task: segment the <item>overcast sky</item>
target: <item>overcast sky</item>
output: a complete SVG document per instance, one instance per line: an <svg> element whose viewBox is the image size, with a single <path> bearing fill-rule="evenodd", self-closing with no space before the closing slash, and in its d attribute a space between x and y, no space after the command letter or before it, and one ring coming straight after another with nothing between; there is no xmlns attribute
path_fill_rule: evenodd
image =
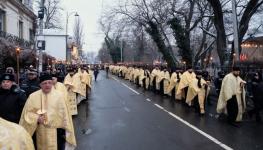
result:
<svg viewBox="0 0 263 150"><path fill-rule="evenodd" d="M83 46L85 51L98 51L104 39L104 36L101 31L99 26L98 21L102 13L102 10L109 6L113 3L114 0L61 0L62 4L62 6L64 9L64 26L66 26L65 20L66 12L72 12L77 11L82 22L83 23L85 38L84 42L85 42L84 46ZM75 17L72 15L69 20L69 34L72 35L73 31L74 21Z"/></svg>

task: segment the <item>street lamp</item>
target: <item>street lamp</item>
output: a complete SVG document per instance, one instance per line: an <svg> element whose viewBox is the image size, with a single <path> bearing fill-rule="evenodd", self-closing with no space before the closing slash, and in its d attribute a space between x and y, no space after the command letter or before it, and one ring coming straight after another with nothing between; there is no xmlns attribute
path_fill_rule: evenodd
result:
<svg viewBox="0 0 263 150"><path fill-rule="evenodd" d="M20 70L19 63L19 57L21 49L18 47L16 48L16 52L17 66L17 82L19 86L19 79L20 79L19 75L20 71L18 70Z"/></svg>
<svg viewBox="0 0 263 150"><path fill-rule="evenodd" d="M69 62L71 61L71 51L69 50L68 43L68 25L69 17L74 14L76 14L73 16L78 17L79 17L78 13L77 12L73 12L69 13L67 11L66 22L66 61Z"/></svg>

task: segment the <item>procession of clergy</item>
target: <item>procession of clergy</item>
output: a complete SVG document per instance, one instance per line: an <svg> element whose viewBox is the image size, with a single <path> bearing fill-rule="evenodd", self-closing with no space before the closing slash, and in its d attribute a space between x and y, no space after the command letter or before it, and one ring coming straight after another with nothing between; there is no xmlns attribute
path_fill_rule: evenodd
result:
<svg viewBox="0 0 263 150"><path fill-rule="evenodd" d="M72 116L78 114L77 106L82 101L87 99L88 93L91 88L92 76L92 71L85 67L69 67L67 70L67 74L62 82L57 82L57 74L49 70L40 74L39 79L39 89L28 96L25 102L14 102L14 104L8 104L7 106L11 105L18 110L13 110L6 115L0 113L0 150L35 150L33 149L41 150L72 150L76 148L76 142L73 124L72 120ZM10 82L10 87L19 87L15 80L15 76L10 73L6 73L1 76L1 94L10 93L14 96L17 95L17 99L21 98L23 93L19 92L9 92L8 85ZM15 114L21 116L13 120L11 116ZM36 73L35 69L29 71L29 73ZM19 106L21 106L21 112L19 107Z"/></svg>
<svg viewBox="0 0 263 150"><path fill-rule="evenodd" d="M205 104L209 95L211 84L211 80L207 71L203 71L199 70L194 71L191 66L187 67L185 73L181 70L174 70L170 73L166 67L153 67L151 71L149 66L139 66L117 65L111 65L109 69L111 73L130 81L142 87L146 90L152 90L156 93L163 95L171 96L171 98L175 100L182 101L185 105L193 106L198 113L202 116L205 114ZM232 71L224 77L222 83L217 105L217 113L226 113L228 121L231 125L237 125L236 123L242 121L242 114L244 113L246 106L244 85L246 82L240 78L240 67L233 67Z"/></svg>

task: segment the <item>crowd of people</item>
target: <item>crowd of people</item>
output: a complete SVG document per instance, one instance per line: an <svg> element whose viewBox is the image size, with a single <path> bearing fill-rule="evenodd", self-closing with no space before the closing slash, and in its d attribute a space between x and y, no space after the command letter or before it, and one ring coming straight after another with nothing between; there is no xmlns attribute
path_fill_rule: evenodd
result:
<svg viewBox="0 0 263 150"><path fill-rule="evenodd" d="M194 107L196 111L203 117L206 112L207 105L210 101L209 96L211 92L211 88L215 86L215 90L218 96L216 109L217 113L226 115L228 123L234 126L239 126L239 122L241 122L243 115L247 109L246 104L246 89L245 87L248 83L240 77L240 68L236 66L232 68L232 71L227 74L219 70L217 79L212 79L208 72L203 70L194 69L190 66L186 67L185 70L179 69L171 69L165 66L131 65L120 64L122 65L110 65L109 70L111 73L129 81L147 90L151 90L155 93L171 97L171 99L183 102L186 106ZM247 111L250 117L256 116L256 121L261 122L260 112L263 108L262 103L263 98L261 93L263 89L262 76L259 72L252 73L252 82L250 83L253 89L250 96L254 102L254 109Z"/></svg>
<svg viewBox="0 0 263 150"><path fill-rule="evenodd" d="M64 72L62 68L55 68L49 67L44 71L40 73L31 65L19 79L17 76L13 68L11 67L6 68L5 73L1 74L0 81L1 83L0 88L0 149L17 150L59 150L72 149L76 148L76 142L73 123L72 120L72 116L78 114L78 104L88 99L88 94L91 88L93 71L86 65L81 66L68 66ZM96 77L98 73L96 70Z"/></svg>
<svg viewBox="0 0 263 150"><path fill-rule="evenodd" d="M91 69L86 65L81 66L68 66L65 71L60 68L48 68L44 71L40 73L31 65L19 79L12 67L8 67L0 77L0 136L0 149L10 149L19 150L26 149L31 150L35 149L40 150L57 150L72 149L76 148L76 142L72 116L78 115L78 106L83 100L87 100L92 85L93 73L95 82L101 68L97 67ZM157 66L113 65L104 65L107 78L109 72L122 78L130 81L146 90L152 90L154 93L171 97L171 99L179 101L188 106L195 108L196 112L203 116L206 112L207 107L206 103L209 103L209 97L213 85L215 85L215 90L218 94L217 106L216 108L217 112L226 114L228 123L238 127L237 123L242 121L243 114L247 111L248 116L256 118L256 121L261 122L260 114L263 107L262 96L263 88L262 75L258 72L253 73L252 77L249 83L242 79L240 76L240 67L233 67L231 72L226 75L223 71L218 72L218 77L213 81L208 72L200 70L195 70L189 65L185 70L179 69L170 69L167 67ZM246 108L247 100L246 87L248 83L251 87L249 97L253 99L254 105L253 109L247 110Z"/></svg>

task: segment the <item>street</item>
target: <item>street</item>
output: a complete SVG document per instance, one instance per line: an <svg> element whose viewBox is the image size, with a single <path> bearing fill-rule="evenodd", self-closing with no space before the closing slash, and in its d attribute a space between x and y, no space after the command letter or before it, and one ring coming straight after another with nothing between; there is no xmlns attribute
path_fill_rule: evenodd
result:
<svg viewBox="0 0 263 150"><path fill-rule="evenodd" d="M179 102L172 102L170 98L157 95L150 91L145 91L141 88L137 88L134 84L112 75L107 79L104 72L100 72L97 82L93 82L93 87L88 102L82 102L78 108L78 115L74 117L75 132L77 140L77 150L168 150L195 150L200 149L204 150L231 149L249 150L256 149L263 149L263 129L262 124L246 119L241 123L241 127L239 128L228 125L225 120L219 118L215 113L216 97L211 97L212 101L212 106L208 106L206 115L202 117L191 108Z"/></svg>

